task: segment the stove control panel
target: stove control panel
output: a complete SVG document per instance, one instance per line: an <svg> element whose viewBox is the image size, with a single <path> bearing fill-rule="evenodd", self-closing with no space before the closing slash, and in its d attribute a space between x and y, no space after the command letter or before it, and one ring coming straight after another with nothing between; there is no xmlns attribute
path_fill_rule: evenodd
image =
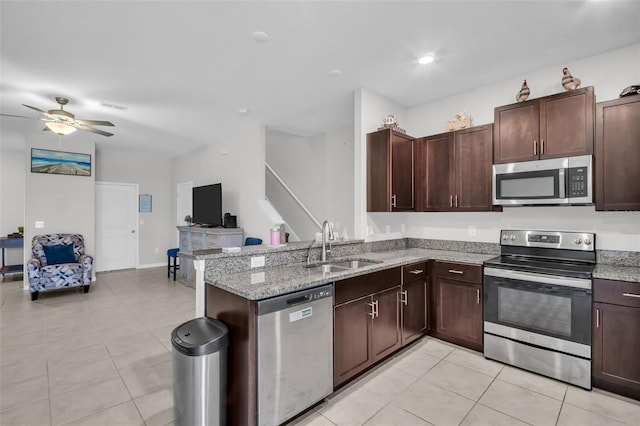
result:
<svg viewBox="0 0 640 426"><path fill-rule="evenodd" d="M584 233L557 231L536 231L514 230L502 230L500 240L501 245L528 247L538 247L558 249L564 249L590 251L595 251L595 234L591 233Z"/></svg>

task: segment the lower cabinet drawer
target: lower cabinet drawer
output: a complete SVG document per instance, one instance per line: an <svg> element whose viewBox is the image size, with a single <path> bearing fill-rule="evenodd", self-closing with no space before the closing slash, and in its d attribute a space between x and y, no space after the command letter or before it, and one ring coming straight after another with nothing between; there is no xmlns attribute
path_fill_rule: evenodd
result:
<svg viewBox="0 0 640 426"><path fill-rule="evenodd" d="M640 307L640 283L623 281L599 279L594 279L593 290L593 298L594 302L609 303L623 306L636 307Z"/></svg>
<svg viewBox="0 0 640 426"><path fill-rule="evenodd" d="M400 268L392 268L334 282L335 283L334 304L337 305L396 286L401 284Z"/></svg>
<svg viewBox="0 0 640 426"><path fill-rule="evenodd" d="M478 265L437 261L433 262L432 275L436 275L444 277L448 277L453 279L475 283L482 283L483 278L482 275L482 267Z"/></svg>
<svg viewBox="0 0 640 426"><path fill-rule="evenodd" d="M424 281L428 274L427 265L426 261L403 266L402 269L402 280L403 284L414 281L420 280Z"/></svg>

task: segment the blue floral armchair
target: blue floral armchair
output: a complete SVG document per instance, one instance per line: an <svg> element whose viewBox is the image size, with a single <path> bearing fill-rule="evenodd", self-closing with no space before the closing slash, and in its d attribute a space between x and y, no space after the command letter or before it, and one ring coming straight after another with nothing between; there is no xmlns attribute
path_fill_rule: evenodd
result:
<svg viewBox="0 0 640 426"><path fill-rule="evenodd" d="M39 292L79 286L83 286L84 293L88 293L91 284L93 261L93 257L84 253L84 241L81 234L50 234L34 236L32 243L32 257L27 264L28 272L29 286L32 301L37 300Z"/></svg>

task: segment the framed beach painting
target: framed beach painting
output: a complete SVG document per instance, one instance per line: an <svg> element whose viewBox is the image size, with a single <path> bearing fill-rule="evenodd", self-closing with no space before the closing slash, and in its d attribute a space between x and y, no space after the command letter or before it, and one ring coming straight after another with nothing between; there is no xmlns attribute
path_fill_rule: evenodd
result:
<svg viewBox="0 0 640 426"><path fill-rule="evenodd" d="M32 148L31 153L31 173L57 174L83 176L91 176L91 155L87 154Z"/></svg>

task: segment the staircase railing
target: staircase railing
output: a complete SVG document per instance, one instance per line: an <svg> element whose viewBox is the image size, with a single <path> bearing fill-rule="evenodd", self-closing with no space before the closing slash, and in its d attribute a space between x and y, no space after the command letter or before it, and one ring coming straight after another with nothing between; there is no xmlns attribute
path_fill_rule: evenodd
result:
<svg viewBox="0 0 640 426"><path fill-rule="evenodd" d="M291 189L283 180L273 169L266 161L265 163L265 167L275 178L307 215L316 225L320 229L322 229L322 225L320 223L309 210L302 202L294 193Z"/></svg>

